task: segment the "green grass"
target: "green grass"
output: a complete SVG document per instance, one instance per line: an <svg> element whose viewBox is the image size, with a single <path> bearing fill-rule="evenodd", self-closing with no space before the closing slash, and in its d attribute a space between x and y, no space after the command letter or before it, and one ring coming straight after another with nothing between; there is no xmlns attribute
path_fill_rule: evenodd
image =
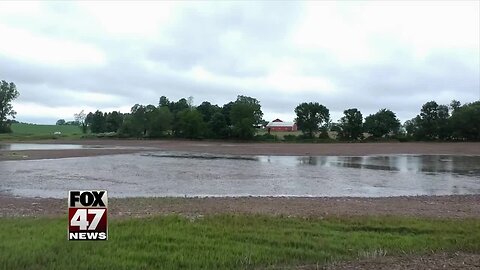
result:
<svg viewBox="0 0 480 270"><path fill-rule="evenodd" d="M52 134L57 131L62 132L62 134L68 135L81 133L81 129L77 126L67 125L43 125L29 124L19 123L15 123L11 125L12 133L23 134L34 134L38 135L47 134Z"/></svg>
<svg viewBox="0 0 480 270"><path fill-rule="evenodd" d="M15 123L11 125L12 133L4 134L0 134L0 140L17 140L21 141L26 140L58 139L63 138L73 139L74 138L80 138L82 135L81 129L77 126L65 125L60 126L54 125L42 125L19 123ZM53 134L58 131L61 132L61 135L55 135Z"/></svg>
<svg viewBox="0 0 480 270"><path fill-rule="evenodd" d="M195 269L221 269L303 265L350 259L386 252L391 255L407 253L427 253L433 251L457 251L480 252L480 220L449 220L402 218L391 218L310 219L243 215L221 215L202 218L193 220L176 216L135 219L110 220L109 229L109 240L105 242L70 242L66 240L67 219L36 218L0 218L0 269L62 269L66 268L105 269L163 268L168 269L186 268Z"/></svg>

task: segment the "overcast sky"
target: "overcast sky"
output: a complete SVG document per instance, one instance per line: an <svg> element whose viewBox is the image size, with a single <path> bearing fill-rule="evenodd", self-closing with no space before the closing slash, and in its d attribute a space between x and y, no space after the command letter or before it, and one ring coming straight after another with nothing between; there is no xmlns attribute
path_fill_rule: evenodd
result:
<svg viewBox="0 0 480 270"><path fill-rule="evenodd" d="M236 95L248 95L260 100L266 121L276 118L293 121L294 107L302 102L316 101L328 107L335 122L345 109L355 107L361 110L364 117L382 108L392 109L402 121L415 117L423 103L433 100L444 104L455 98L463 103L479 100L480 91L480 1L396 2L392 1L288 2L124 2L10 2L0 1L0 79L15 82L21 95L14 103L18 121L38 123L53 123L60 118L71 120L75 112L96 110L128 112L135 103L157 105L162 94L173 100L193 96L196 106L205 100L221 105L236 99Z"/></svg>

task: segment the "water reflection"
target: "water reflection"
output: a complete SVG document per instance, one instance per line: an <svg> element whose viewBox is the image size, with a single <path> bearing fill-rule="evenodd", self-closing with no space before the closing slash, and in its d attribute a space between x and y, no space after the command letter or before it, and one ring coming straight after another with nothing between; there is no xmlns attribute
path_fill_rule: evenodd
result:
<svg viewBox="0 0 480 270"><path fill-rule="evenodd" d="M452 173L461 175L480 176L480 156L456 156L434 155L392 155L390 156L361 156L357 157L341 156L334 156L290 157L276 157L273 159L281 159L280 163L287 164L310 165L328 167L339 167L350 168L404 172L420 172L432 175L439 173ZM272 158L268 157L268 162L273 162Z"/></svg>

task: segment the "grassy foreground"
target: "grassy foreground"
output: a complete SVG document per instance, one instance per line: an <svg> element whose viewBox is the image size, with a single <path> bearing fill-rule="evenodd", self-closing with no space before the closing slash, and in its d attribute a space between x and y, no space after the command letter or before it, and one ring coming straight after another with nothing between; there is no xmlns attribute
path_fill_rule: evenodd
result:
<svg viewBox="0 0 480 270"><path fill-rule="evenodd" d="M345 260L385 253L392 255L407 253L424 253L432 251L455 251L480 252L480 220L443 220L403 218L386 218L310 219L244 215L222 215L200 218L194 220L177 216L132 219L110 220L109 229L109 240L105 242L69 242L66 238L67 218L0 218L0 269L49 269L78 268L103 269L164 268L168 269L185 268L246 268L276 266L290 266L310 264L323 264L330 261Z"/></svg>

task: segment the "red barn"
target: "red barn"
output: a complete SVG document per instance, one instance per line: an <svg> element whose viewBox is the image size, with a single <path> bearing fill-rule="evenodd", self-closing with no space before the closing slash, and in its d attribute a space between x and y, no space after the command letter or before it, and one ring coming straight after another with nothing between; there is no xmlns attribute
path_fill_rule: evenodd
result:
<svg viewBox="0 0 480 270"><path fill-rule="evenodd" d="M293 122L283 122L283 121L279 119L276 119L266 125L268 132L285 131L296 131L297 129L297 125Z"/></svg>

